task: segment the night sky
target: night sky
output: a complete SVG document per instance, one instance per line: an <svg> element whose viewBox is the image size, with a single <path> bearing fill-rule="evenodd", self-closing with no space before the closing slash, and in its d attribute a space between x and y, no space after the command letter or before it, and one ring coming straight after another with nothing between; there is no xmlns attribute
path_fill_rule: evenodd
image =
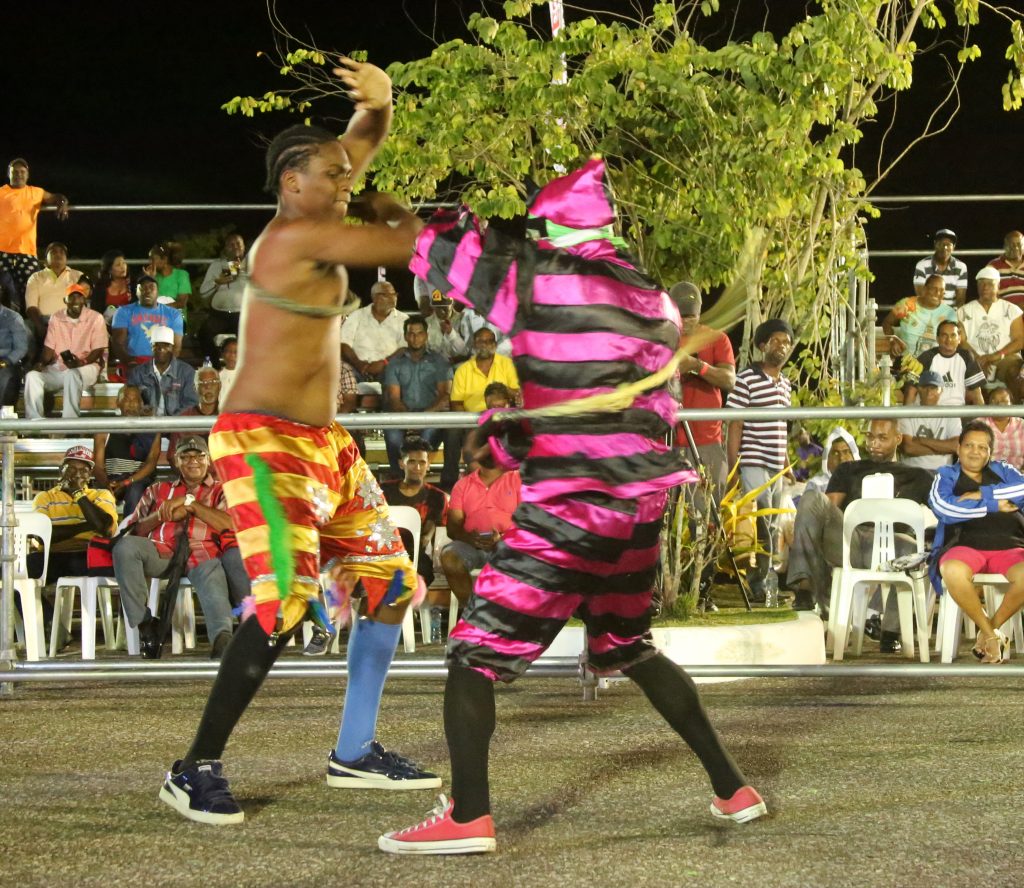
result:
<svg viewBox="0 0 1024 888"><path fill-rule="evenodd" d="M45 39L7 39L0 63L0 81L7 85L0 144L5 159L20 155L29 159L33 184L68 194L73 203L264 202L261 140L293 121L286 115L229 118L218 106L237 94L258 94L283 84L274 67L256 54L273 48L273 34L263 2L192 0L161 5L112 2L75 3L38 0L5 8L4 24L7 34L46 35ZM1005 26L1001 23L974 33L985 57L969 68L963 82L964 107L949 132L917 149L879 192L886 194L991 192L1022 192L1016 148L1024 136L1024 114L1002 112L999 86L1005 75ZM377 64L422 57L439 41L464 34L463 17L483 4L466 0L377 0L371 3L289 1L280 3L279 13L294 33L311 32L322 47L348 51L363 48ZM149 219L72 211L72 219L62 226L49 214L40 221L40 243L57 238L68 241L73 256L94 256L115 245L138 257L158 238L233 224L249 238L258 232L267 217L261 213L194 218L183 214ZM961 248L999 248L1004 231L1024 225L1013 205L943 205L890 210L868 230L873 248L930 248L925 234L941 226L959 231ZM909 129L919 122L944 71L928 59L916 71L914 89L899 98ZM912 260L876 264L880 277L873 294L880 300L907 294ZM762 20L765 3L748 3L744 24ZM776 18L801 7L775 1L770 8ZM605 0L589 5L605 9L630 6ZM569 8L567 19L583 15Z"/></svg>

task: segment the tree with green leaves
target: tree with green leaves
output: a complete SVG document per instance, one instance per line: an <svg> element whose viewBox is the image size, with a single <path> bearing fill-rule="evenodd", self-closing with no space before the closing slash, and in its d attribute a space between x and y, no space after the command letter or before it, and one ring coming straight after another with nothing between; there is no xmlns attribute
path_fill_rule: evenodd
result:
<svg viewBox="0 0 1024 888"><path fill-rule="evenodd" d="M471 15L465 37L440 44L428 57L387 67L396 90L394 128L375 165L375 186L414 200L458 200L483 217L510 217L522 212L529 189L596 152L607 160L625 235L651 273L667 283L684 277L707 289L726 283L749 230L766 230L768 247L749 291L748 328L767 315L791 319L803 343L802 369L834 383L845 336L848 274L863 273L863 221L873 213L869 196L912 145L899 146L891 163L875 159L870 176L850 160L868 125L886 120L894 95L910 88L915 62L924 51L947 52L951 74L947 101L954 98L961 71L981 51L968 41L980 14L1003 16L1010 23L1005 109L1018 109L1024 101L1024 37L1020 13L976 0L820 0L782 34L762 30L740 41L701 34L720 19L718 0L655 2L648 17L632 20L597 12L570 22L552 38L542 0L507 0L500 16ZM289 86L260 98L235 97L224 108L247 115L280 109L307 115L342 89L326 75L334 53L293 39L273 13L279 32L280 69ZM938 109L913 144L949 125Z"/></svg>

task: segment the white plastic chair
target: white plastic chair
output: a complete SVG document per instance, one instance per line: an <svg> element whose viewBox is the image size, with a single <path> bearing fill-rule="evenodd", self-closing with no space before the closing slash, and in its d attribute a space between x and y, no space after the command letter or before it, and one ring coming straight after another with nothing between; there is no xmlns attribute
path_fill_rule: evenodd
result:
<svg viewBox="0 0 1024 888"><path fill-rule="evenodd" d="M942 663L952 663L957 656L961 629L969 629L973 624L948 592L944 591L939 603L939 612L936 645ZM1001 603L1009 584L1007 578L1000 574L975 574L974 583L983 587L985 608L988 613L995 613ZM1024 651L1024 626L1023 615L1019 612L999 628L1002 632L1013 637L1015 650L1019 653Z"/></svg>
<svg viewBox="0 0 1024 888"><path fill-rule="evenodd" d="M894 587L898 597L901 635L904 655L910 659L914 657L914 618L917 623L917 637L921 662L929 662L928 642L930 633L927 606L927 577L913 577L904 572L884 570L884 566L896 556L894 527L898 524L910 526L914 534L917 552L923 554L925 518L920 504L904 499L861 499L851 502L844 513L843 532L843 565L834 570L830 608L830 630L833 640L833 661L843 660L852 622L854 633L854 653L861 655L868 596L865 586L879 584L883 585L883 609L889 592L887 587ZM854 568L850 561L851 542L856 528L863 524L871 524L875 527L869 568Z"/></svg>
<svg viewBox="0 0 1024 888"><path fill-rule="evenodd" d="M893 474L881 472L865 476L862 481L861 494L861 499L891 499L895 497L894 478Z"/></svg>
<svg viewBox="0 0 1024 888"><path fill-rule="evenodd" d="M421 531L421 519L419 514L412 506L388 506L390 518L397 527L408 531L412 536L413 542L409 556L415 571ZM413 606L408 606L405 612L402 627L403 646L406 653L413 653L415 649L415 622Z"/></svg>
<svg viewBox="0 0 1024 888"><path fill-rule="evenodd" d="M14 541L14 587L20 596L22 619L15 621L16 631L20 627L27 661L37 661L46 654L41 591L47 569L52 533L52 524L48 515L30 510L26 511L16 506L15 513L17 524L13 529ZM43 561L42 576L38 579L29 578L27 572L28 536L39 537L43 546Z"/></svg>
<svg viewBox="0 0 1024 888"><path fill-rule="evenodd" d="M53 620L50 639L50 657L56 656L60 625L69 632L73 615L75 589L79 591L81 612L82 660L95 660L97 604L100 610L105 646L110 650L114 644L115 636L110 587L112 582L97 577L81 576L59 577L56 584Z"/></svg>

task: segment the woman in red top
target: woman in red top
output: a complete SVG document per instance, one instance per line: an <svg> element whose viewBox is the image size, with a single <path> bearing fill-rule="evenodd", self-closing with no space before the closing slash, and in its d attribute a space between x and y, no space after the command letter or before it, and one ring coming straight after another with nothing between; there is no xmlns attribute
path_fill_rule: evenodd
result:
<svg viewBox="0 0 1024 888"><path fill-rule="evenodd" d="M91 307L102 314L109 325L117 308L133 301L131 282L127 263L123 252L119 250L110 250L102 256L98 278L91 297Z"/></svg>

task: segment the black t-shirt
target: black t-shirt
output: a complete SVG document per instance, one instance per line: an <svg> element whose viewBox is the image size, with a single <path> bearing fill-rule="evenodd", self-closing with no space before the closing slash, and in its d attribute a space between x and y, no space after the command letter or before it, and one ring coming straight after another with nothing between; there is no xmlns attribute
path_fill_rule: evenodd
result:
<svg viewBox="0 0 1024 888"><path fill-rule="evenodd" d="M860 499L863 479L869 475L879 473L891 474L894 478L894 494L896 498L908 499L926 506L934 477L930 472L919 467L908 466L898 462L879 462L868 459L860 459L840 464L832 474L826 492L845 494L842 510L851 501Z"/></svg>
<svg viewBox="0 0 1024 888"><path fill-rule="evenodd" d="M386 501L390 505L412 506L419 514L422 522L430 521L436 526L446 525L447 509L447 495L439 488L430 484L424 484L417 494L413 496L408 496L401 491L401 480L384 481L380 485Z"/></svg>
<svg viewBox="0 0 1024 888"><path fill-rule="evenodd" d="M982 517L971 519L955 526L959 532L953 544L964 546L982 551L995 551L1024 547L1024 517L1019 510L1011 513L991 512ZM980 483L973 480L962 471L953 491L956 496L979 490L981 486L1000 484L1004 482L987 466L982 472L982 479Z"/></svg>

